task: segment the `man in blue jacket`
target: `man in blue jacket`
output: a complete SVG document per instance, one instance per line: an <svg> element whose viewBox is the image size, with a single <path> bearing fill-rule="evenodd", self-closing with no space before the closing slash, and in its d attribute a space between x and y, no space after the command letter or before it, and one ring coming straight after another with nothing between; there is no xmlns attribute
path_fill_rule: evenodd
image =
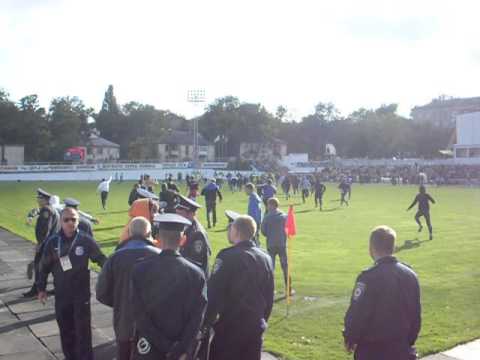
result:
<svg viewBox="0 0 480 360"><path fill-rule="evenodd" d="M262 217L262 201L258 194L257 194L255 186L251 183L245 184L245 191L249 198L248 206L248 210L247 214L252 217L255 221L257 226L257 230L254 237L255 243L259 246L259 230L261 225Z"/></svg>

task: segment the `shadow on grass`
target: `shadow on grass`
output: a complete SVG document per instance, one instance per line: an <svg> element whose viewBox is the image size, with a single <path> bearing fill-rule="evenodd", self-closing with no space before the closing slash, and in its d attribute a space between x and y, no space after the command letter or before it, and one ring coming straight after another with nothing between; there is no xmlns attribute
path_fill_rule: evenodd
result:
<svg viewBox="0 0 480 360"><path fill-rule="evenodd" d="M320 212L332 212L344 209L341 207L334 207L336 208L325 209Z"/></svg>
<svg viewBox="0 0 480 360"><path fill-rule="evenodd" d="M396 247L394 253L396 253L400 252L404 250L408 250L413 249L420 247L422 243L427 242L432 240L423 240L421 241L417 239L411 240L405 240L404 244Z"/></svg>
<svg viewBox="0 0 480 360"><path fill-rule="evenodd" d="M100 241L98 241L100 248L110 247L115 246L119 244L119 237L114 237Z"/></svg>
<svg viewBox="0 0 480 360"><path fill-rule="evenodd" d="M296 214L307 213L315 211L315 209L306 209L308 210L304 210L296 211Z"/></svg>
<svg viewBox="0 0 480 360"><path fill-rule="evenodd" d="M123 210L121 211L107 211L101 212L103 211L97 212L97 215L108 215L117 214L128 213L128 210Z"/></svg>
<svg viewBox="0 0 480 360"><path fill-rule="evenodd" d="M99 228L95 228L94 231L95 232L107 231L112 230L123 228L126 226L124 225L117 225L115 226Z"/></svg>
<svg viewBox="0 0 480 360"><path fill-rule="evenodd" d="M282 316L281 317L274 320L269 321L268 323L268 327L270 328L280 324L281 323L288 318L286 314Z"/></svg>

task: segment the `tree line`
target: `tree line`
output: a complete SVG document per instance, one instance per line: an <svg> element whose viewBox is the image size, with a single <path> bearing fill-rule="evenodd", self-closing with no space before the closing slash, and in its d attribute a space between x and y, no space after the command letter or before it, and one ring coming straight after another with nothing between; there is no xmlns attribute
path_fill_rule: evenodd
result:
<svg viewBox="0 0 480 360"><path fill-rule="evenodd" d="M439 151L448 145L452 130L439 127L429 123L418 124L398 114L396 104L384 105L376 109L360 109L347 116L342 116L334 104L319 102L312 113L299 119L290 119L286 106L279 106L274 113L269 112L262 104L242 102L238 97L226 96L213 101L198 118L200 133L209 141L215 144L217 156L222 158L238 156L241 142L267 142L275 138L286 141L289 153L308 153L311 159L318 160L325 158L325 144L334 144L339 156L348 158L437 157ZM93 129L100 131L100 136L121 145L121 159L156 159L158 138L171 129L191 131L193 123L184 117L167 110L160 110L151 105L131 102L121 105L116 102L113 86L109 86L105 94L100 112L96 112L77 97L59 97L52 100L48 109L41 108L37 95L28 95L15 102L10 99L6 91L0 90L0 144L25 144L25 161L61 161L66 148L85 144Z"/></svg>

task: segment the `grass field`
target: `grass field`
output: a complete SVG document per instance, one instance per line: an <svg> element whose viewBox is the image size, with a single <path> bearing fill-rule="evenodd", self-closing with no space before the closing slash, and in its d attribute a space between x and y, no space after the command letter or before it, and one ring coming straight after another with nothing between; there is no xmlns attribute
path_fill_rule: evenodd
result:
<svg viewBox="0 0 480 360"><path fill-rule="evenodd" d="M314 209L312 197L306 205L302 205L299 198L294 198L298 235L293 241L293 285L297 292L287 318L285 301L276 302L265 342L266 349L286 359L351 359L343 350L342 328L343 318L357 273L372 264L368 254L368 237L370 229L379 224L388 224L398 232L400 251L396 254L402 261L411 265L419 275L422 289L423 323L421 334L417 345L422 355L440 351L459 343L480 337L480 189L444 187L428 189L438 203L431 208L435 239L428 242L428 232L418 233L413 218L416 210L405 211L416 193L416 187L393 187L389 185L353 185L351 207L339 208L338 193L331 183L325 196L325 212ZM112 184L107 211L102 211L94 183L51 182L47 183L0 183L0 225L28 239L34 239L33 227L25 224L26 213L35 205L35 190L38 185L61 197L72 196L82 201L81 209L97 216L101 222L95 228L95 235L105 252L111 252L127 219L127 199L132 183ZM222 210L229 209L244 212L247 206L246 196L242 193L232 194L224 190L224 202L218 205L219 220L217 228L208 233L215 253L227 245L225 228L227 222ZM417 247L402 248L405 240L420 240ZM281 271L276 272L277 283L281 284ZM204 212L200 210L199 219L204 223Z"/></svg>

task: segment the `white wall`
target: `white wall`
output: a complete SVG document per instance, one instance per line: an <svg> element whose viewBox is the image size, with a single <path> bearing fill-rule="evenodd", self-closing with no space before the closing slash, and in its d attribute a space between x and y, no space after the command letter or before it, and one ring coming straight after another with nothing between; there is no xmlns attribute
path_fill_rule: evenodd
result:
<svg viewBox="0 0 480 360"><path fill-rule="evenodd" d="M457 127L457 145L480 145L480 112L472 112L474 113L461 114L456 117Z"/></svg>
<svg viewBox="0 0 480 360"><path fill-rule="evenodd" d="M4 157L9 165L19 165L24 163L24 146L22 145L4 145ZM0 161L1 159L1 153L0 155Z"/></svg>

